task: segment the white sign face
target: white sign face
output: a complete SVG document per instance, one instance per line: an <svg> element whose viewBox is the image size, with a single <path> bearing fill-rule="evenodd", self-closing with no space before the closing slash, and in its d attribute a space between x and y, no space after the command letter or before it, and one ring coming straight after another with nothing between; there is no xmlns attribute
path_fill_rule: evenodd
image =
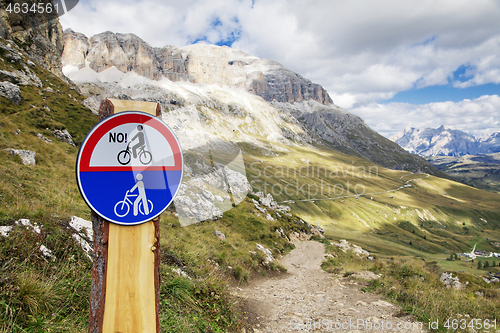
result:
<svg viewBox="0 0 500 333"><path fill-rule="evenodd" d="M180 186L183 167L182 153L178 142L170 128L161 120L146 113L134 111L126 111L107 118L94 127L83 142L77 159L77 181L83 197L89 206L97 213L110 222L125 225L133 225L142 223L152 220L164 211L172 201Z"/></svg>
<svg viewBox="0 0 500 333"><path fill-rule="evenodd" d="M175 164L173 152L166 138L155 129L147 124L143 124L129 123L130 124L119 125L100 139L96 145L89 164L94 167L103 166L115 167L126 166L140 167L145 166L174 166Z"/></svg>

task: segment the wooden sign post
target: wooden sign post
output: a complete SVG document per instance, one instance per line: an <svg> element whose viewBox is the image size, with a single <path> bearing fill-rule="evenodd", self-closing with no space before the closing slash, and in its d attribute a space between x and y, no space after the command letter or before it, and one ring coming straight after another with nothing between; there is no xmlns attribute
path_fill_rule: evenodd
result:
<svg viewBox="0 0 500 333"><path fill-rule="evenodd" d="M160 250L159 241L160 237L159 218L142 224L127 226L111 223L92 211L92 219L94 235L94 248L88 333L160 333L159 308L159 282ZM119 112L131 110L146 112L155 116L160 116L160 107L158 103L114 100L105 99L101 102L99 113L99 121Z"/></svg>

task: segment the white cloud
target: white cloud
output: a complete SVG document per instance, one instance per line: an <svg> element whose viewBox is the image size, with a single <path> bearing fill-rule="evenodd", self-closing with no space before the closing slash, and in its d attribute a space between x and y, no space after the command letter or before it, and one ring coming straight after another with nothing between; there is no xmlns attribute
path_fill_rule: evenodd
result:
<svg viewBox="0 0 500 333"><path fill-rule="evenodd" d="M477 137L486 133L498 132L500 127L500 97L497 95L486 95L473 100L465 99L459 102L444 102L432 103L421 105L414 105L406 103L395 103L381 104L373 103L351 110L355 113L361 116L370 127L387 137L394 135L409 126L417 128L436 128L442 125L455 129L464 131Z"/></svg>
<svg viewBox="0 0 500 333"><path fill-rule="evenodd" d="M500 3L496 0L423 0L417 1L383 0L376 1L364 0L273 0L188 0L184 1L144 0L89 0L83 1L61 19L62 25L90 36L108 30L116 32L134 33L154 46L174 45L185 46L200 38L212 43L227 39L235 32L240 36L233 46L257 57L275 60L325 88L337 104L362 116L371 114L366 110L373 108L379 112L393 112L389 105L377 106L380 102L408 89L447 84L458 67L467 65L466 82L454 81L454 86L463 88L490 83L500 83ZM410 112L410 120L413 108L404 107L398 112ZM374 129L388 127L380 125ZM428 114L429 120L435 116Z"/></svg>

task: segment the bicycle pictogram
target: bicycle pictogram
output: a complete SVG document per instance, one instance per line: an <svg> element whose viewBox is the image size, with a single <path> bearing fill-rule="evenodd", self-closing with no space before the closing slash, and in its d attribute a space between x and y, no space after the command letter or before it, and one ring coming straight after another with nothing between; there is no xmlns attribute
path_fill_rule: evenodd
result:
<svg viewBox="0 0 500 333"><path fill-rule="evenodd" d="M127 145L126 149L123 150L118 153L117 158L118 162L122 165L126 165L130 163L132 155L135 158L139 157L140 164L146 165L150 163L152 159L152 154L146 148L145 140L144 136L143 127L142 125L137 125L138 132ZM138 141L136 142L131 148L131 142Z"/></svg>
<svg viewBox="0 0 500 333"><path fill-rule="evenodd" d="M121 217L127 216L130 210L130 206L133 206L133 213L135 217L140 213L147 216L153 211L153 205L152 201L147 199L144 187L144 183L142 181L143 175L139 173L136 177L137 181L133 188L126 191L125 196L123 200L117 202L114 207L114 212L116 216ZM138 194L130 194L136 190L137 188ZM134 202L129 198L135 198Z"/></svg>
<svg viewBox="0 0 500 333"><path fill-rule="evenodd" d="M117 158L119 163L123 165L128 165L126 164L130 163L132 153L131 155L130 143L129 143L126 148L118 153ZM146 165L150 163L152 159L152 154L148 151L145 149L145 145L142 146L138 148L138 152L139 160L141 164Z"/></svg>

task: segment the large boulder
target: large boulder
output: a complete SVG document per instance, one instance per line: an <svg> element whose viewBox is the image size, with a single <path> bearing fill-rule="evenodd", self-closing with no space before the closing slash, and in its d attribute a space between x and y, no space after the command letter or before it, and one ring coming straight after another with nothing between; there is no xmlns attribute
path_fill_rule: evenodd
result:
<svg viewBox="0 0 500 333"><path fill-rule="evenodd" d="M21 150L10 148L6 148L5 151L12 155L18 155L21 159L24 165L36 165L36 152L27 150Z"/></svg>
<svg viewBox="0 0 500 333"><path fill-rule="evenodd" d="M76 147L76 146L72 138L72 137L66 129L61 130L55 129L53 129L52 132L55 137L59 140L68 144L74 147Z"/></svg>
<svg viewBox="0 0 500 333"><path fill-rule="evenodd" d="M441 274L440 280L447 288L460 289L464 289L465 285L461 283L460 282L458 276L457 277L453 277L453 275L454 274L445 272Z"/></svg>
<svg viewBox="0 0 500 333"><path fill-rule="evenodd" d="M5 82L0 82L0 96L4 97L8 99L12 102L19 105L21 101L21 93L20 88L16 85L10 82L4 81Z"/></svg>

